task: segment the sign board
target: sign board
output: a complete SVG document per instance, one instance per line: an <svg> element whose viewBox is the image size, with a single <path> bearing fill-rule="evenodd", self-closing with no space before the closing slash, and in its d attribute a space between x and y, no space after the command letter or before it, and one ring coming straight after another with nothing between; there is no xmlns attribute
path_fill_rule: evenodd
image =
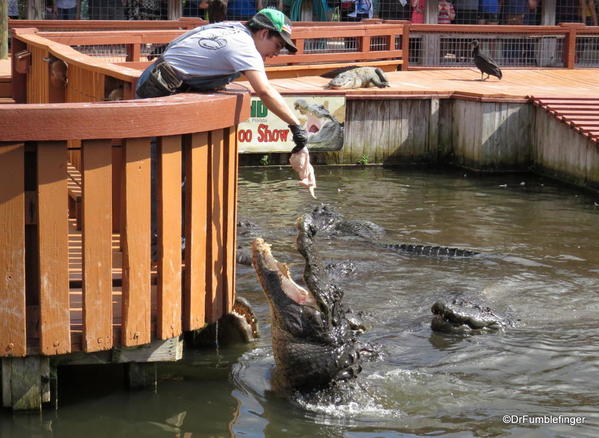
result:
<svg viewBox="0 0 599 438"><path fill-rule="evenodd" d="M343 126L345 119L345 96L291 96L287 95L282 97L309 134L308 147L310 151L335 151L341 149L343 145ZM290 152L295 145L292 140L292 135L286 123L268 109L258 97L251 97L251 114L249 120L239 124L237 134L239 153L271 153Z"/></svg>

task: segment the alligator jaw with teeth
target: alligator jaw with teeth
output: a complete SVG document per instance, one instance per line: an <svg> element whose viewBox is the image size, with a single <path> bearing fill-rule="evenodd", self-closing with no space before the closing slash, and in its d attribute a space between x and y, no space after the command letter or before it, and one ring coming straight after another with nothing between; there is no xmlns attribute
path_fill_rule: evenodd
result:
<svg viewBox="0 0 599 438"><path fill-rule="evenodd" d="M314 244L315 229L310 215L305 215L297 220L298 233L297 242L298 250L305 260L304 280L307 287L303 287L294 282L286 264L277 261L271 253L271 246L259 237L252 242L253 265L268 302L272 321L272 343L275 366L273 384L285 389L308 390L324 388L336 382L352 379L360 372L363 351L357 341L357 336L363 328L360 322L353 319L349 310L342 303L343 292L335 285L329 281Z"/></svg>

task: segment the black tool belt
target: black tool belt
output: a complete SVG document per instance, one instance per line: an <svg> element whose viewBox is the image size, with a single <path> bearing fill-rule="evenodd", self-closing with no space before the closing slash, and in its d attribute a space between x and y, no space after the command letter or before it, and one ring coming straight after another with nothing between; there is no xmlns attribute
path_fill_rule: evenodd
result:
<svg viewBox="0 0 599 438"><path fill-rule="evenodd" d="M137 88L136 93L140 98L160 97L169 95L178 92L183 83L182 81L177 75L173 67L164 60L161 55L155 62L152 70L147 79Z"/></svg>

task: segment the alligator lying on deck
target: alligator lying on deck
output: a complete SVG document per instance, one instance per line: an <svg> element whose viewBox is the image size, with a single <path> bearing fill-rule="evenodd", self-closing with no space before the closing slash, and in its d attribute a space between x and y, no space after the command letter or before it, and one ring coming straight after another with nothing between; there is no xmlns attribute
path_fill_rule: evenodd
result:
<svg viewBox="0 0 599 438"><path fill-rule="evenodd" d="M438 301L434 303L431 309L434 316L431 322L431 329L438 332L451 333L469 331L476 331L489 330L496 331L510 326L514 326L514 322L507 317L501 316L494 312L487 306L474 302L473 300L461 298L455 298L450 301Z"/></svg>
<svg viewBox="0 0 599 438"><path fill-rule="evenodd" d="M363 329L361 322L342 303L343 292L329 280L315 246L314 238L316 231L311 214L306 214L297 220L298 235L297 240L297 249L305 260L304 280L308 289L299 286L292 279L287 265L279 262L271 255L270 245L260 238L255 239L252 244L253 265L268 301L272 320L272 342L275 365L274 384L282 388L301 390L324 388L335 382L351 379L360 372L362 359L371 351L357 343L357 336Z"/></svg>
<svg viewBox="0 0 599 438"><path fill-rule="evenodd" d="M335 75L332 80L327 84L326 88L341 89L377 87L382 88L389 87L390 85L381 68L352 66L353 67L346 67L321 75L324 77L331 77L334 73Z"/></svg>

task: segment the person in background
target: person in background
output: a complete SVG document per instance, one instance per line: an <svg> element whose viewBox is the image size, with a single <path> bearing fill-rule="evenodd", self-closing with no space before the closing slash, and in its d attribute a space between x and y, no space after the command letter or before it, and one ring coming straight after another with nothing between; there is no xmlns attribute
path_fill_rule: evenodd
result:
<svg viewBox="0 0 599 438"><path fill-rule="evenodd" d="M378 17L382 19L391 20L410 20L410 6L408 0L380 0L378 3ZM375 2L375 6L377 5Z"/></svg>
<svg viewBox="0 0 599 438"><path fill-rule="evenodd" d="M124 5L130 0L88 0L88 15L91 20L125 20L125 9Z"/></svg>
<svg viewBox="0 0 599 438"><path fill-rule="evenodd" d="M256 6L258 10L261 10L265 8L270 8L275 9L281 11L283 11L283 0L257 0L257 6Z"/></svg>
<svg viewBox="0 0 599 438"><path fill-rule="evenodd" d="M256 0L229 0L227 6L227 20L240 21L246 21L250 19L257 13L257 9Z"/></svg>
<svg viewBox="0 0 599 438"><path fill-rule="evenodd" d="M499 25L500 5L500 0L480 0L479 7L478 24Z"/></svg>
<svg viewBox="0 0 599 438"><path fill-rule="evenodd" d="M58 19L63 20L72 20L76 19L78 15L78 11L79 3L77 0L55 0L53 11L54 16Z"/></svg>
<svg viewBox="0 0 599 438"><path fill-rule="evenodd" d="M417 24L423 24L425 21L425 16L426 0L411 0L412 11L411 16L411 22Z"/></svg>
<svg viewBox="0 0 599 438"><path fill-rule="evenodd" d="M525 18L529 13L537 8L538 4L538 0L504 0L503 6L505 19L503 24L512 25L521 25L525 24Z"/></svg>
<svg viewBox="0 0 599 438"><path fill-rule="evenodd" d="M160 19L162 15L162 10L161 12L162 5L160 0L125 0L127 9L127 18L130 20L155 20Z"/></svg>
<svg viewBox="0 0 599 438"><path fill-rule="evenodd" d="M182 14L185 17L204 17L204 12L208 5L207 0L187 0L184 2Z"/></svg>
<svg viewBox="0 0 599 438"><path fill-rule="evenodd" d="M581 18L583 23L588 26L598 26L598 21L595 0L580 0L580 4Z"/></svg>
<svg viewBox="0 0 599 438"><path fill-rule="evenodd" d="M476 24L478 20L478 14L479 0L455 0L454 5L456 12L456 17L455 24Z"/></svg>
<svg viewBox="0 0 599 438"><path fill-rule="evenodd" d="M574 22L578 23L582 21L580 14L580 8L581 0L560 0L556 2L556 24L570 22Z"/></svg>
<svg viewBox="0 0 599 438"><path fill-rule="evenodd" d="M448 0L439 0L438 3L439 14L438 15L438 24L451 24L456 17L455 10L452 3Z"/></svg>
<svg viewBox="0 0 599 438"><path fill-rule="evenodd" d="M19 17L19 7L18 0L9 0L8 7L8 17L12 19L18 19Z"/></svg>

